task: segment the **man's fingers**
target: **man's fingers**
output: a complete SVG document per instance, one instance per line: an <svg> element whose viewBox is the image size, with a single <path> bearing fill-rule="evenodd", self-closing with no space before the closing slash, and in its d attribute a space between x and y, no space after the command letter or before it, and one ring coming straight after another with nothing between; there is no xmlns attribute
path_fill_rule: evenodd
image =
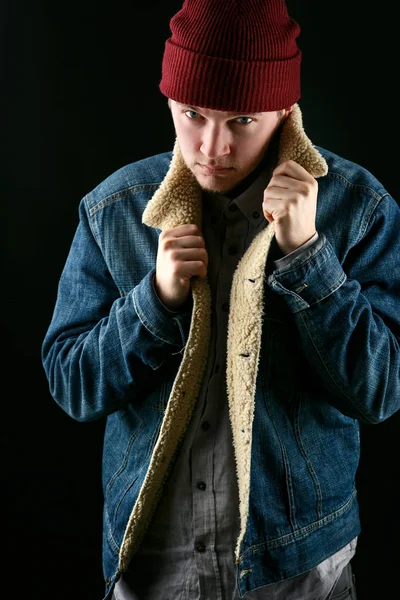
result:
<svg viewBox="0 0 400 600"><path fill-rule="evenodd" d="M186 236L201 236L201 230L197 225L193 224L186 224L173 228L165 230L160 235L165 238L169 238L171 237L178 238Z"/></svg>
<svg viewBox="0 0 400 600"><path fill-rule="evenodd" d="M310 182L314 180L312 176L306 169L296 162L292 160L288 160L278 165L274 170L272 175L277 176L281 175L290 177L296 179L300 181L305 181Z"/></svg>
<svg viewBox="0 0 400 600"><path fill-rule="evenodd" d="M185 279L190 279L195 276L203 278L207 275L207 268L203 261L193 261L186 261L183 263L181 273L180 271L180 276Z"/></svg>
<svg viewBox="0 0 400 600"><path fill-rule="evenodd" d="M293 197L293 192L287 188L283 188L275 186L270 186L272 187L267 187L265 191L264 192L264 203L266 200L273 199L289 199Z"/></svg>
<svg viewBox="0 0 400 600"><path fill-rule="evenodd" d="M269 183L266 189L270 189L271 187L288 188L289 188L292 182L293 182L293 178L291 178L285 175L273 175L271 178Z"/></svg>
<svg viewBox="0 0 400 600"><path fill-rule="evenodd" d="M176 247L170 250L170 258L175 261L205 260L206 261L208 257L208 254L205 248L195 247Z"/></svg>
<svg viewBox="0 0 400 600"><path fill-rule="evenodd" d="M184 226L175 228L162 232L160 236L160 243L166 250L179 247L184 248L204 248L205 244L204 239L200 230L196 225L185 225Z"/></svg>
<svg viewBox="0 0 400 600"><path fill-rule="evenodd" d="M190 289L190 279L196 276L202 278L206 277L208 264L208 255L203 237L199 228L192 223L163 231L160 235L157 257L155 285L158 296L167 307L175 308L183 303L188 296Z"/></svg>
<svg viewBox="0 0 400 600"><path fill-rule="evenodd" d="M205 244L204 240L202 236L181 236L183 237L174 238L167 240L176 246L174 247L187 248L204 248Z"/></svg>

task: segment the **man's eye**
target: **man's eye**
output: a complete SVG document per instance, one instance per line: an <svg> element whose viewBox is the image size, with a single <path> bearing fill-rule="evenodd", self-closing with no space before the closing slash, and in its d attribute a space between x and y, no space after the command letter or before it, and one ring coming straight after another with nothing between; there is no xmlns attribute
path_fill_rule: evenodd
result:
<svg viewBox="0 0 400 600"><path fill-rule="evenodd" d="M191 110L186 110L188 111L185 111L186 116L191 119L195 119L200 115L196 112Z"/></svg>
<svg viewBox="0 0 400 600"><path fill-rule="evenodd" d="M240 124L248 124L252 122L254 120L250 117L243 116L239 117L235 120Z"/></svg>

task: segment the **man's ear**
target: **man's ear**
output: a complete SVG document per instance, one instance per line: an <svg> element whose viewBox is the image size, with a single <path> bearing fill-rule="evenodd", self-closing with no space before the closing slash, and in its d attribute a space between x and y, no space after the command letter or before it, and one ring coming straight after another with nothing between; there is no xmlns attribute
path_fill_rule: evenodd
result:
<svg viewBox="0 0 400 600"><path fill-rule="evenodd" d="M293 111L294 105L291 105L291 106L284 109L284 112L283 117L286 118L287 118L292 111Z"/></svg>

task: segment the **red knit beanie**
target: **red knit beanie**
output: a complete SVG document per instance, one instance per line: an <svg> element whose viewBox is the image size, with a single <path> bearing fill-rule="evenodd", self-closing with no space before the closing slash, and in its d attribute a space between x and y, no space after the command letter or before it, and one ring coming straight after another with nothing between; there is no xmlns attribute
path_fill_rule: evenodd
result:
<svg viewBox="0 0 400 600"><path fill-rule="evenodd" d="M182 9L171 18L170 25L172 35L166 42L162 65L162 77L159 88L165 96L183 104L219 110L245 113L281 110L297 102L300 97L300 74L301 52L297 46L296 39L300 32L300 26L289 17L284 0L184 0Z"/></svg>

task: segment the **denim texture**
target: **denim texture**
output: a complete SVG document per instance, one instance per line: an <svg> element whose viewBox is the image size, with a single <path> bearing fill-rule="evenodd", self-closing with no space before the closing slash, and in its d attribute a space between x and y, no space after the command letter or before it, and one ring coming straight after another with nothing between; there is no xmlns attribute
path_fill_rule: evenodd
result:
<svg viewBox="0 0 400 600"><path fill-rule="evenodd" d="M261 350L255 396L255 410L252 434L249 517L237 567L239 593L303 573L337 551L361 532L355 478L360 452L359 423L379 424L400 409L400 208L378 180L364 168L316 146L329 165L328 174L319 180L316 228L319 241L286 268L276 269L267 261ZM141 223L143 210L165 177L172 156L169 152L123 166L84 197L79 204L79 222L59 284L54 313L42 346L43 364L54 399L64 411L79 422L106 418L103 460L104 520L103 559L107 598L119 573L119 553L127 522L144 481L190 327L191 307L176 313L166 310L155 296L152 286L159 232Z"/></svg>

